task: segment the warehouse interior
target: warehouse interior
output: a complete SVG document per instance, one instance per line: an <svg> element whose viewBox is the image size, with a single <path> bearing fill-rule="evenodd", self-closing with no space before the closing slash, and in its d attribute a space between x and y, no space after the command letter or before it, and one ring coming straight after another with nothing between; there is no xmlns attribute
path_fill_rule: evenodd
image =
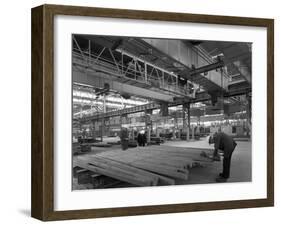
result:
<svg viewBox="0 0 281 226"><path fill-rule="evenodd" d="M208 143L208 137L216 132L222 132L233 138L237 144L231 161L231 176L227 182L250 182L252 165L251 136L251 74L252 62L251 43L197 40L186 40L88 35L72 34L72 115L72 137L73 169L72 190L148 186L202 184L215 183L215 177L221 172L223 152L217 162L211 158L214 147Z"/></svg>

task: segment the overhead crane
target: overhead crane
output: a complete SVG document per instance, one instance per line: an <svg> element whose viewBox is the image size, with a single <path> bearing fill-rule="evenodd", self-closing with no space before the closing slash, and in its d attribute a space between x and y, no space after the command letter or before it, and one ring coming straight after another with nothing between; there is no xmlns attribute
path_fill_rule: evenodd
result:
<svg viewBox="0 0 281 226"><path fill-rule="evenodd" d="M219 84L209 79L211 78L204 76L210 71L220 69L225 66L225 62L219 58L217 62L213 62L199 67L192 66L191 68L179 61L174 59L170 56L158 50L153 46L147 47L148 43L140 39L133 38L127 39L116 39L109 37L104 38L92 37L89 39L87 48L81 48L79 41L74 37L75 46L73 53L73 65L82 69L87 69L87 72L108 74L114 80L120 83L147 90L154 90L174 97L167 102L167 107L181 105L187 106L191 103L208 100L217 101L217 96L228 97L250 92L251 87L247 86L237 89L240 85L231 84L229 91L223 82ZM85 122L130 114L145 111L150 111L154 109L160 109L163 104L159 100L152 103L106 112L96 114L80 118L81 122ZM187 86L183 87L178 79L184 78L188 83L192 81L191 85L198 84L204 89L195 93L196 89L190 90ZM101 45L101 48L95 52L93 46ZM221 71L221 79L223 79L223 74ZM173 65L167 66L167 62ZM130 68L129 63L132 65ZM155 52L157 56L154 56Z"/></svg>

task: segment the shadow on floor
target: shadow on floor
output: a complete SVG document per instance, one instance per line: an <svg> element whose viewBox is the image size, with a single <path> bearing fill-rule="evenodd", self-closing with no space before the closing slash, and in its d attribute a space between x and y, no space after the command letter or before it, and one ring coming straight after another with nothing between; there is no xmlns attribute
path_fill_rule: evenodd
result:
<svg viewBox="0 0 281 226"><path fill-rule="evenodd" d="M18 212L27 217L30 217L31 215L31 211L28 209L19 209Z"/></svg>

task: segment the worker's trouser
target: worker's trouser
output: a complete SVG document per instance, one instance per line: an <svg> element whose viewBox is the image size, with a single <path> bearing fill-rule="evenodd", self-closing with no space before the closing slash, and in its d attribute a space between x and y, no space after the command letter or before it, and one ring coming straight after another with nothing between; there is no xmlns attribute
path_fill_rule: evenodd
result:
<svg viewBox="0 0 281 226"><path fill-rule="evenodd" d="M145 146L145 142L143 141L139 141L138 144L140 146Z"/></svg>
<svg viewBox="0 0 281 226"><path fill-rule="evenodd" d="M230 175L231 158L232 156L233 150L228 156L223 158L223 168L222 177L226 179L228 179Z"/></svg>

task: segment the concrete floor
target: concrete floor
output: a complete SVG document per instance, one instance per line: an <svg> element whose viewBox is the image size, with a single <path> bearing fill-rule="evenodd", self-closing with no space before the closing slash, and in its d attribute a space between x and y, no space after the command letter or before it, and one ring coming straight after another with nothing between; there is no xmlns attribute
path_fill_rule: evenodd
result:
<svg viewBox="0 0 281 226"><path fill-rule="evenodd" d="M251 165L252 160L251 141L244 141L242 142L237 142L237 146L232 156L231 167L231 174L228 182L247 182L251 181L252 177L252 163ZM215 179L220 172L222 172L222 161L220 162L213 162L201 168L192 168L190 171L189 180L183 182L179 181L178 184L194 184L211 183L215 182ZM184 147L205 148L213 148L213 145L209 145L206 139L198 141L168 141L163 145L178 147Z"/></svg>

